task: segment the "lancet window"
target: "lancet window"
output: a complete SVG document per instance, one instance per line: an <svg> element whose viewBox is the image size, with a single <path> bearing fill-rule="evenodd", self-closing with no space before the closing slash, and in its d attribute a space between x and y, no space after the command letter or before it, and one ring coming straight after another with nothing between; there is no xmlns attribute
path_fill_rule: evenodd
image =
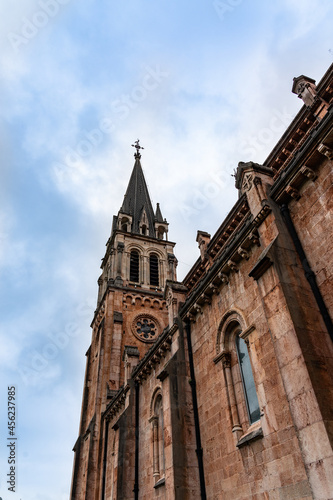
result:
<svg viewBox="0 0 333 500"><path fill-rule="evenodd" d="M149 259L150 271L150 285L157 286L159 286L159 262L158 258L156 254L151 254Z"/></svg>
<svg viewBox="0 0 333 500"><path fill-rule="evenodd" d="M130 281L135 282L139 282L139 254L137 250L132 250L130 254Z"/></svg>
<svg viewBox="0 0 333 500"><path fill-rule="evenodd" d="M153 455L153 476L156 482L160 479L164 477L165 471L164 441L164 433L163 410L163 402L162 395L160 391L158 391L153 400L152 409L152 415L150 419L152 426L152 433Z"/></svg>

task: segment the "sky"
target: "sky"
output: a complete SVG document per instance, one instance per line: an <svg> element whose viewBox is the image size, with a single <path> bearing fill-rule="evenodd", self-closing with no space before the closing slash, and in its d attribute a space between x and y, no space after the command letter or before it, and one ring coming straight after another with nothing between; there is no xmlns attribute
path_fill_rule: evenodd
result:
<svg viewBox="0 0 333 500"><path fill-rule="evenodd" d="M159 201L163 215L169 223L169 240L177 242L178 279L182 280L200 254L195 240L198 229L214 234L238 197L232 175L240 160L262 163L303 104L291 91L293 77L303 74L319 81L333 60L332 20L333 4L328 0L277 0L273 3L256 0L129 0L121 2L112 0L1 0L0 7L0 147L1 154L0 211L0 491L1 500L65 500L69 498L73 458L72 449L78 435L85 362L91 336L90 325L96 305L100 265L110 233L112 216L119 211L134 163L132 143L139 138L142 146L142 165L154 206ZM15 387L16 444L10 445L7 415L8 387ZM10 452L15 454L15 492L7 490Z"/></svg>

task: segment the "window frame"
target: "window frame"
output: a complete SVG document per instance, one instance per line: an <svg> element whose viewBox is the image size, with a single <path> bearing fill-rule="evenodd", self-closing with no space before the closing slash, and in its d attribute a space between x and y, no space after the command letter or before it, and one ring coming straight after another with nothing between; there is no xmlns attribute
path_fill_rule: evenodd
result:
<svg viewBox="0 0 333 500"><path fill-rule="evenodd" d="M154 480L154 487L162 486L165 482L165 452L164 429L164 420L163 397L161 388L157 388L154 392L151 402L149 422L152 424L152 473Z"/></svg>
<svg viewBox="0 0 333 500"><path fill-rule="evenodd" d="M130 252L130 256L129 277L129 281L135 283L139 283L140 281L140 254L138 250L133 248ZM135 255L136 261L135 263L133 258ZM137 269L133 268L133 266L137 266Z"/></svg>
<svg viewBox="0 0 333 500"><path fill-rule="evenodd" d="M155 253L150 253L149 258L149 285L159 287L160 285L160 279L159 258L157 254ZM156 272L156 279L152 280L152 265L157 266L153 270L153 272ZM154 264L153 262L154 259Z"/></svg>
<svg viewBox="0 0 333 500"><path fill-rule="evenodd" d="M241 336L241 330L235 336L234 343L235 341L236 351L243 389L243 390L250 426L260 420L260 408L255 383L252 366L248 349L246 342ZM239 346L240 343L242 343L244 348L246 358L245 359L248 365L248 370L250 370L246 378L243 367L244 363L241 358L241 354ZM256 408L251 411L252 400L255 400ZM250 390L254 391L254 393L251 397Z"/></svg>
<svg viewBox="0 0 333 500"><path fill-rule="evenodd" d="M254 325L248 326L242 314L237 310L232 309L226 312L223 316L218 328L216 343L216 355L213 360L215 364L222 361L223 371L232 430L236 439L236 445L238 448L258 437L262 437L260 402L257 389L255 377L255 371L252 363L251 354L251 350L249 346L249 336L255 329ZM258 419L252 419L248 410L247 403L247 396L242 377L242 372L237 350L236 341L237 335L245 342L254 383L255 390L258 401L259 412ZM239 384L242 386L241 390Z"/></svg>

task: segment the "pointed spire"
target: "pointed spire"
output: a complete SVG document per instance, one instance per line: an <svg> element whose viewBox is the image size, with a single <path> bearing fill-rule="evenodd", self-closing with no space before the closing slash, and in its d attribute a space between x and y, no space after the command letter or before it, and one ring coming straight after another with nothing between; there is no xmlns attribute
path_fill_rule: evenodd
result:
<svg viewBox="0 0 333 500"><path fill-rule="evenodd" d="M162 214L160 208L160 204L158 203L157 202L155 217L156 222L164 222Z"/></svg>
<svg viewBox="0 0 333 500"><path fill-rule="evenodd" d="M120 212L132 216L132 226L131 233L142 234L140 230L140 223L142 223L142 218L146 215L149 234L150 236L154 236L154 213L148 190L141 165L139 149L144 149L140 147L137 140L135 146L137 150L135 154L135 163L133 169Z"/></svg>

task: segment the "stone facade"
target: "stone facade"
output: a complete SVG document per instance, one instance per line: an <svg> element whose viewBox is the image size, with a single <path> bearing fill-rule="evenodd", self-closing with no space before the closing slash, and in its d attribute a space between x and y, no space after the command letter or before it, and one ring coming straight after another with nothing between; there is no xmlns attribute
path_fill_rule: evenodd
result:
<svg viewBox="0 0 333 500"><path fill-rule="evenodd" d="M98 305L92 324L92 342L88 352L79 436L74 448L75 454L71 500L186 499L232 500L333 499L333 336L332 251L333 69L332 65L316 87L314 80L303 76L294 79L293 90L305 104L262 166L253 162L239 163L235 176L239 199L214 235L198 230L199 258L181 283L176 280L176 259L173 253L174 243L167 241L168 225L159 207L153 213L140 162L140 146L136 142L135 164L123 205L115 218L99 281Z"/></svg>

